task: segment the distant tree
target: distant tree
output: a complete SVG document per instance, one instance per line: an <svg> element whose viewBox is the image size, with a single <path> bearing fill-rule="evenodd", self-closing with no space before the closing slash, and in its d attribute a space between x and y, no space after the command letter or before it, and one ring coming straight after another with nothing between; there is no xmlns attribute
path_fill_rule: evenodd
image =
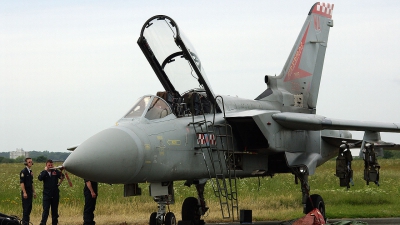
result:
<svg viewBox="0 0 400 225"><path fill-rule="evenodd" d="M47 157L46 157L42 155L40 157L39 155L36 159L36 162L41 163L42 162L46 162L47 161Z"/></svg>
<svg viewBox="0 0 400 225"><path fill-rule="evenodd" d="M15 160L15 162L18 162L16 163L20 162L22 162L20 163L24 162L25 158L25 156L18 156Z"/></svg>
<svg viewBox="0 0 400 225"><path fill-rule="evenodd" d="M1 163L14 163L15 161L15 159L5 158L7 157L0 157L2 158L0 162Z"/></svg>
<svg viewBox="0 0 400 225"><path fill-rule="evenodd" d="M57 161L65 161L65 159L69 156L70 152L56 152L42 151L44 152L36 151L32 151L31 150L30 155L32 158L36 158L40 156L43 156L47 158L47 159L51 159ZM34 161L36 161L35 159Z"/></svg>

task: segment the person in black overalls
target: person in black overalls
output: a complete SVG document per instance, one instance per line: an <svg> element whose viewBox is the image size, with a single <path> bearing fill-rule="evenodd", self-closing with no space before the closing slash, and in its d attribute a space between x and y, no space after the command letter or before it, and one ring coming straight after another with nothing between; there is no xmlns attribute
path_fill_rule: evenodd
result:
<svg viewBox="0 0 400 225"><path fill-rule="evenodd" d="M52 218L52 225L58 225L58 219L59 191L58 187L61 183L64 178L64 176L59 170L53 169L53 161L49 159L46 162L46 166L44 170L39 174L38 179L43 182L43 208L42 219L39 225L45 225L47 221L49 212L51 206Z"/></svg>
<svg viewBox="0 0 400 225"><path fill-rule="evenodd" d="M94 217L94 213L96 202L96 201L98 194L98 183L93 181L90 181L85 179L84 193L85 201L83 218L84 222L83 224L86 225L95 225Z"/></svg>
<svg viewBox="0 0 400 225"><path fill-rule="evenodd" d="M32 197L36 198L36 194L33 183L33 172L31 169L32 164L33 166L33 162L31 158L25 158L24 166L25 164L26 166L20 173L20 180L21 192L22 204L23 212L22 223L20 224L29 224L30 222L30 215L32 208Z"/></svg>

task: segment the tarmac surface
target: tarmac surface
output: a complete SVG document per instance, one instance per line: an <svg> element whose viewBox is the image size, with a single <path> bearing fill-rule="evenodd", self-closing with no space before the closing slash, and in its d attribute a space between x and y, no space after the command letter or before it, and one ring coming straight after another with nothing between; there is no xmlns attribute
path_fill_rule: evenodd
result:
<svg viewBox="0 0 400 225"><path fill-rule="evenodd" d="M368 223L368 225L400 225L400 217L395 217L397 218L358 218L346 219L348 218L340 219L328 219L327 222L328 224L340 221L360 221ZM242 223L242 224L243 225L247 225L251 224L256 225L290 225L296 221L294 220L292 221L261 221L250 223ZM215 223L215 225L242 225L238 222L234 222L232 223Z"/></svg>

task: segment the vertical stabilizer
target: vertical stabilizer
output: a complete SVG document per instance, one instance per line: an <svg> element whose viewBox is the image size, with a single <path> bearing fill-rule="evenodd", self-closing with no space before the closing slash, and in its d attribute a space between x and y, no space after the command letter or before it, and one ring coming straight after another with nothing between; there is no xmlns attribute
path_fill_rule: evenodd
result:
<svg viewBox="0 0 400 225"><path fill-rule="evenodd" d="M287 105L315 110L317 102L322 70L324 61L328 38L330 27L333 27L332 12L334 4L316 2L312 7L289 56L281 73L278 77L268 77L268 84L273 92L275 88L282 93L283 101L291 101L289 102L283 102L283 105ZM266 91L256 99L261 100L268 95Z"/></svg>

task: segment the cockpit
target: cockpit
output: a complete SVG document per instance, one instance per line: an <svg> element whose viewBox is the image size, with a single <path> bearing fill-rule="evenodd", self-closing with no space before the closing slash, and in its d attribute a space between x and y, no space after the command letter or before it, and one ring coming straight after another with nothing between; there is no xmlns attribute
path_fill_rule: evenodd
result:
<svg viewBox="0 0 400 225"><path fill-rule="evenodd" d="M136 118L144 116L146 119L151 120L163 118L171 114L171 109L169 105L162 99L156 96L142 96L136 103L132 108L124 117L125 118Z"/></svg>
<svg viewBox="0 0 400 225"><path fill-rule="evenodd" d="M212 113L213 106L209 100L207 99L206 94L203 90L190 90L181 97L175 97L170 93L166 91L157 92L157 96L149 95L141 97L137 101L131 109L124 117L126 119L131 119L136 118L143 117L149 120L161 119L168 116L172 114L176 117L181 117L206 114Z"/></svg>

